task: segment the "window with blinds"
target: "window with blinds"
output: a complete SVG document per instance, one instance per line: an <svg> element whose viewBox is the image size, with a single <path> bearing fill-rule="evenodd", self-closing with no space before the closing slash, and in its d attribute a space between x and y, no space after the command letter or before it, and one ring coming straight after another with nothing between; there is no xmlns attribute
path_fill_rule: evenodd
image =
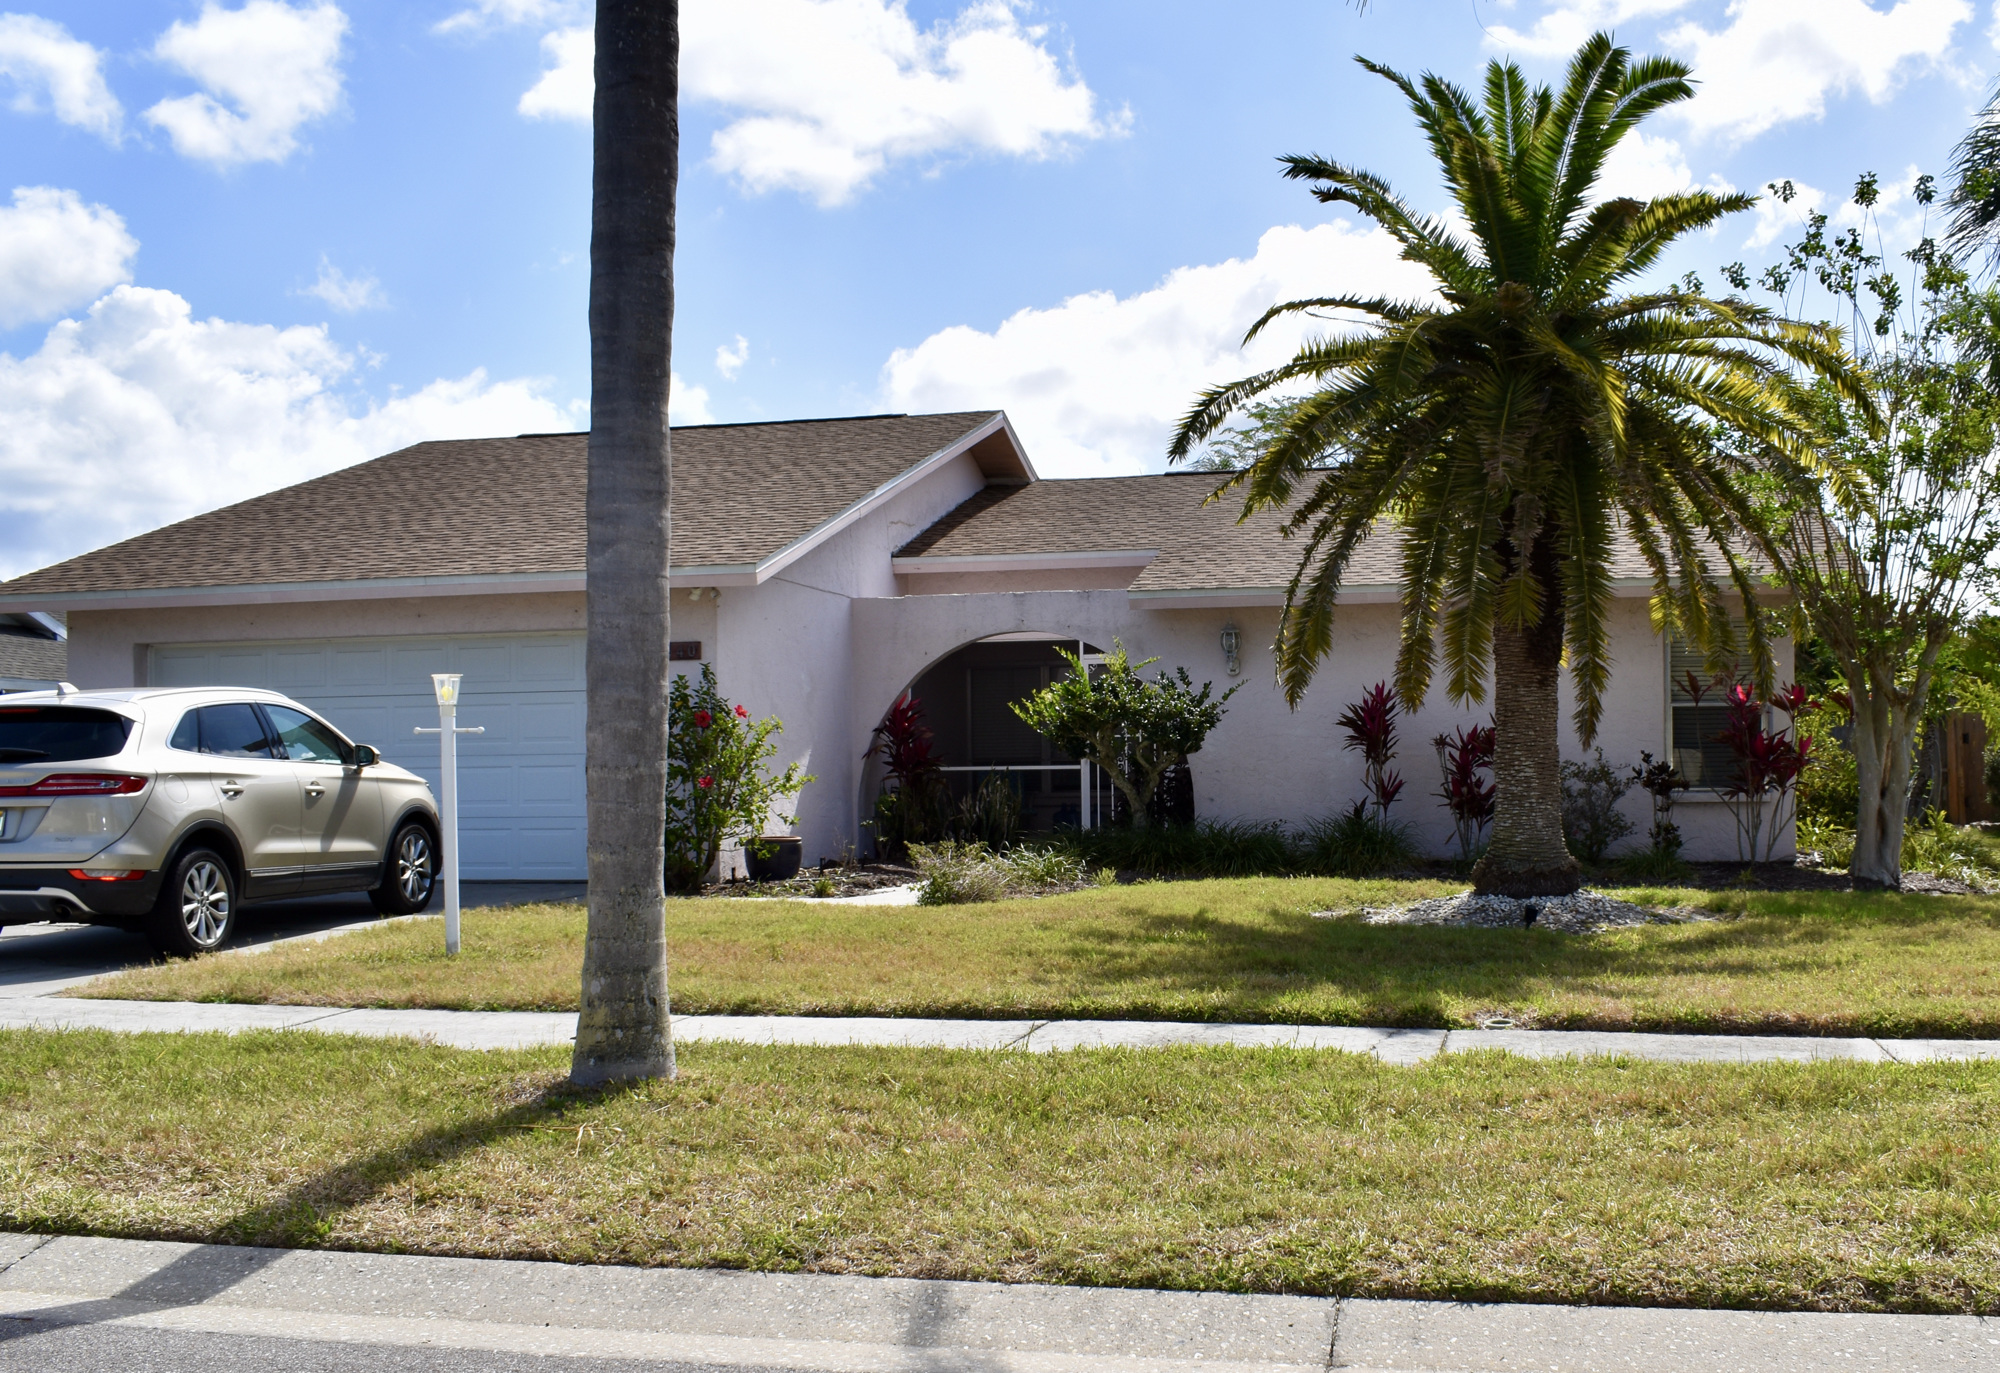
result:
<svg viewBox="0 0 2000 1373"><path fill-rule="evenodd" d="M1728 709L1716 701L1717 686L1698 704L1686 687L1689 671L1705 683L1716 675L1709 670L1704 655L1675 635L1669 639L1668 666L1672 755L1677 769L1696 788L1721 790L1729 785L1736 770L1735 757L1719 737L1728 724ZM1747 682L1747 673L1730 673L1728 681Z"/></svg>

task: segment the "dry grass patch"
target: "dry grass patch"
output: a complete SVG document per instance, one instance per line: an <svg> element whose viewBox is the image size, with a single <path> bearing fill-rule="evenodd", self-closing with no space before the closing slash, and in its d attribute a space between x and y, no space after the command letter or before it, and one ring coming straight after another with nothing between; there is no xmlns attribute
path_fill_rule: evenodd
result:
<svg viewBox="0 0 2000 1373"><path fill-rule="evenodd" d="M1705 893L1688 890L1620 891L1645 905L1703 905L1723 918L1712 923L1638 928L1579 938L1550 932L1375 926L1312 915L1445 893L1441 885L1290 878L1144 884L944 909L716 900L673 902L668 913L675 1008L684 1012L1127 1018L1449 1027L1504 1013L1522 1025L1575 1028L1987 1037L2000 1035L2000 898L1851 893ZM410 922L250 955L225 954L133 971L81 991L96 996L338 1005L557 1010L575 1006L584 922L579 906L530 906L466 913L464 954L447 961L435 921Z"/></svg>
<svg viewBox="0 0 2000 1373"><path fill-rule="evenodd" d="M15 1031L0 1037L0 1228L482 1256L1182 1288L1488 1300L1995 1313L2000 1304L2000 1066L1545 1064L1489 1054L1400 1069L1345 1055L1223 1050L1098 1051L1045 1055L698 1045L682 1049L682 1080L587 1095L562 1087L560 1052L472 1053L404 1043L278 1033L229 1037Z"/></svg>

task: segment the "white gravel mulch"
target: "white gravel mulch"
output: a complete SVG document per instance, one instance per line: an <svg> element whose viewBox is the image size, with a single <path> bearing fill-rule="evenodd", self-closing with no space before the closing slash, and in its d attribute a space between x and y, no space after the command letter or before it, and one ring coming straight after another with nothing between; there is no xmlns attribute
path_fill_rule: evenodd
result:
<svg viewBox="0 0 2000 1373"><path fill-rule="evenodd" d="M1644 907L1597 892L1585 890L1567 896L1519 899L1497 896L1474 896L1471 892L1387 908L1362 907L1358 913L1365 924L1409 924L1496 928L1537 928L1577 934L1648 924L1675 924L1716 918L1691 906L1663 910ZM1314 913L1329 919L1335 912Z"/></svg>

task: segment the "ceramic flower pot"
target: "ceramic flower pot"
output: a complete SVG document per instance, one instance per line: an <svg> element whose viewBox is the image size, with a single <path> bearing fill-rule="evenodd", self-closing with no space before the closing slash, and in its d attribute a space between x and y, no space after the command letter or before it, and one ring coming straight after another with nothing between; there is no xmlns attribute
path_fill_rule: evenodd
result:
<svg viewBox="0 0 2000 1373"><path fill-rule="evenodd" d="M802 865L803 840L796 836L763 837L759 846L765 850L761 857L757 847L746 846L745 856L749 877L756 882L784 881L797 875Z"/></svg>

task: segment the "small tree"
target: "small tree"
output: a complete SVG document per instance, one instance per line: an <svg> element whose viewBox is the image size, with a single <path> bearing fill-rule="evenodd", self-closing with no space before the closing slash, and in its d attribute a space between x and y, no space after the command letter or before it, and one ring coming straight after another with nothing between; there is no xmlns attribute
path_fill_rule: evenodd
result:
<svg viewBox="0 0 2000 1373"><path fill-rule="evenodd" d="M777 750L771 736L782 732L782 723L773 717L752 721L746 708L728 701L718 689L712 665L703 664L698 681L676 674L669 692L670 735L667 780L666 883L682 891L698 887L716 861L724 842L744 836L753 845L771 816L773 803L796 794L813 779L793 763L780 774L768 774L765 765Z"/></svg>
<svg viewBox="0 0 2000 1373"><path fill-rule="evenodd" d="M1928 712L1942 654L1981 603L1998 591L1994 561L2000 536L2000 296L1973 288L1966 272L1929 237L1907 254L1908 279L1888 265L1874 218L1879 189L1872 173L1859 179L1852 199L1862 222L1844 233L1829 234L1826 214L1808 214L1804 234L1761 279L1767 289L1791 302L1816 289L1851 326L1874 400L1821 383L1812 390L1826 458L1865 477L1845 498L1812 481L1782 480L1788 469L1771 466L1782 490L1770 517L1803 618L1838 672L1851 705L1858 794L1852 876L1891 887L1900 885L1902 843L1916 739ZM1930 177L1919 177L1913 195L1924 206L1934 199ZM1770 188L1782 202L1796 194L1789 181ZM1725 270L1734 283L1748 284L1739 264Z"/></svg>
<svg viewBox="0 0 2000 1373"><path fill-rule="evenodd" d="M1210 681L1195 689L1185 667L1144 679L1139 672L1157 659L1130 664L1122 645L1115 644L1099 668L1087 670L1079 656L1057 650L1070 668L1069 674L1010 706L1016 714L1064 754L1102 767L1125 800L1134 825L1149 825L1149 803L1163 773L1199 750L1224 713L1224 703L1241 687L1240 683L1214 698Z"/></svg>
<svg viewBox="0 0 2000 1373"><path fill-rule="evenodd" d="M1673 808L1679 793L1690 788L1691 784L1671 760L1656 760L1649 751L1641 751L1641 764L1632 768L1632 781L1649 794L1652 806L1652 821L1649 833L1649 852L1662 860L1677 860L1683 846L1682 837L1672 817Z"/></svg>

